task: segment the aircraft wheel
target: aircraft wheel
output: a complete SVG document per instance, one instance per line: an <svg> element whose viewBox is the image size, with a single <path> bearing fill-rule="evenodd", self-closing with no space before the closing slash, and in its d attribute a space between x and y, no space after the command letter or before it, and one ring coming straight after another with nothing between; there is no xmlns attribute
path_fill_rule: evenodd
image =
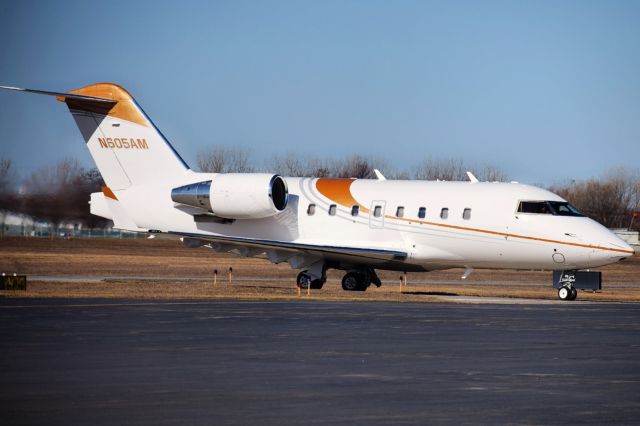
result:
<svg viewBox="0 0 640 426"><path fill-rule="evenodd" d="M299 273L297 277L296 282L297 287L303 289L307 289L310 284L311 280L311 279L306 270L304 270Z"/></svg>
<svg viewBox="0 0 640 426"><path fill-rule="evenodd" d="M572 287L570 293L569 300L576 300L577 296L577 289L574 287Z"/></svg>
<svg viewBox="0 0 640 426"><path fill-rule="evenodd" d="M357 272L349 272L343 277L342 282L342 288L347 291L365 291L367 287L366 286L365 280L363 275Z"/></svg>
<svg viewBox="0 0 640 426"><path fill-rule="evenodd" d="M570 300L571 293L571 289L567 287L560 287L558 290L558 296L560 300Z"/></svg>

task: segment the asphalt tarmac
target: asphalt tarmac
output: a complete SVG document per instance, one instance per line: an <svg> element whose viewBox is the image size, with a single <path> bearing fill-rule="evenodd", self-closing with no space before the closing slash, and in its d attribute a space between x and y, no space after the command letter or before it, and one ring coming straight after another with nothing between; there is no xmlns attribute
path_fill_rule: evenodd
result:
<svg viewBox="0 0 640 426"><path fill-rule="evenodd" d="M640 304L577 304L531 305L378 303L194 301L51 300L0 299L0 425L23 424L345 424L640 424Z"/></svg>

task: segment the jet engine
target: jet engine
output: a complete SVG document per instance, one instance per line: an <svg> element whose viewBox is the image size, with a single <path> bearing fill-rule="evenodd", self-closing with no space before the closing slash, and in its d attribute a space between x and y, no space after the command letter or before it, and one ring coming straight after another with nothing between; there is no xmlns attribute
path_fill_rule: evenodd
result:
<svg viewBox="0 0 640 426"><path fill-rule="evenodd" d="M204 181L173 188L171 194L172 200L177 203L202 209L218 217L229 219L258 219L272 216L285 209L288 201L288 191L286 181L280 175L244 173L216 174L211 180Z"/></svg>

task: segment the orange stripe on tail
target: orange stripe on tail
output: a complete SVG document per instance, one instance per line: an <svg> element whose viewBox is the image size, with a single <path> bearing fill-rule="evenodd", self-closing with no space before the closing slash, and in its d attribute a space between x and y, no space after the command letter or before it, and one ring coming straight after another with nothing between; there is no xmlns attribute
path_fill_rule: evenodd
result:
<svg viewBox="0 0 640 426"><path fill-rule="evenodd" d="M106 196L104 197L110 198L117 201L118 200L116 196L110 188L105 186L106 187L102 187L102 193Z"/></svg>

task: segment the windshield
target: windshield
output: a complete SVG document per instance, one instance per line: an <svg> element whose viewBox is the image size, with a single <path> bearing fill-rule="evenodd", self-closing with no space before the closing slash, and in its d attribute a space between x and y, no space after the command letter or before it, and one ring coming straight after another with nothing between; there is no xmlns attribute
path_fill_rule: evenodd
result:
<svg viewBox="0 0 640 426"><path fill-rule="evenodd" d="M538 214L547 214L561 216L573 216L580 217L584 216L583 214L568 202L550 201L520 201L517 212L521 213Z"/></svg>
<svg viewBox="0 0 640 426"><path fill-rule="evenodd" d="M567 216L584 216L580 211L569 203L565 202L549 201L549 203L554 211L554 215Z"/></svg>

